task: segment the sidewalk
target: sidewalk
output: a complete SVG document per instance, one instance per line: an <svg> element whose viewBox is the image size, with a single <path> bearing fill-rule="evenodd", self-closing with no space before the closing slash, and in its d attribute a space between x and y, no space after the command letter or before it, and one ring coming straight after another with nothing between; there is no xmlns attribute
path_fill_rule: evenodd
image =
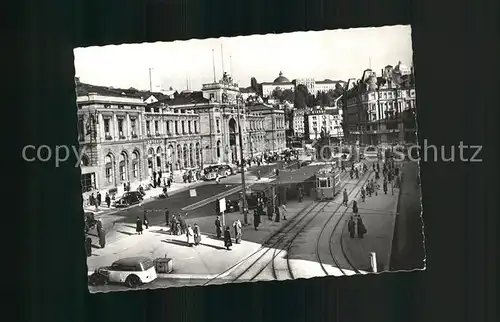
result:
<svg viewBox="0 0 500 322"><path fill-rule="evenodd" d="M135 205L125 208L116 208L112 206L109 209L106 204L102 201L101 206L96 212L96 206L84 206L84 211L89 211L93 212L97 215L101 215L114 213L120 211L124 209L128 209L137 205ZM171 187L167 190L169 195L173 195L177 193L182 192L195 187L203 183L203 181L198 181L193 183L172 183ZM163 193L163 187L157 187L145 191L144 200L138 205L143 204L153 200L161 194ZM122 196L116 196L115 201L121 197ZM85 199L83 203L88 203Z"/></svg>
<svg viewBox="0 0 500 322"><path fill-rule="evenodd" d="M93 255L87 259L87 263L89 274L99 267L109 265L114 261L120 258L136 256L147 256L152 258L165 257L173 258L174 273L170 274L163 274L158 277L163 278L192 279L210 279L234 266L259 249L262 243L266 241L277 229L281 228L304 209L312 204L312 200L305 200L301 203L291 201L287 206L287 220L282 220L278 223L267 219L267 216L261 216L261 224L256 232L253 226L253 216L249 215L249 225L243 226L242 233L242 244L234 244L234 230L231 225L236 219L240 219L243 225L243 215L239 213L233 213L225 215L225 225L231 227L231 234L233 238L233 246L231 251L227 251L222 240L218 240L215 235L215 216L208 216L191 220L187 218L187 223L192 225L196 223L200 226L202 237L201 244L197 247L187 247L185 235L177 236L170 235L168 227L152 226L141 235L136 235L134 225L122 225L121 233L128 235L108 245L103 249L93 247ZM97 244L97 238L92 237L94 244ZM227 274L217 277L222 278L230 273L228 270Z"/></svg>
<svg viewBox="0 0 500 322"><path fill-rule="evenodd" d="M358 203L359 213L367 230L367 232L363 239L355 238L350 238L347 228L347 224L343 226L342 239L342 250L354 266L359 270L371 272L370 252L376 252L378 272L389 270L393 236L397 212L399 189L395 188L393 193L389 183L387 196L382 189L382 179L379 180L381 188L378 192L378 196L366 197L365 202L362 202L360 197L358 197Z"/></svg>

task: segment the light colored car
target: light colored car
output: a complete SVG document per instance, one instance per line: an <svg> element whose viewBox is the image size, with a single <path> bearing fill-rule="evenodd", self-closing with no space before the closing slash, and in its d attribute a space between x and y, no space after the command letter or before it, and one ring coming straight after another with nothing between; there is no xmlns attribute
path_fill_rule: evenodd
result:
<svg viewBox="0 0 500 322"><path fill-rule="evenodd" d="M93 285L97 285L111 283L124 283L129 287L134 288L140 285L152 282L157 279L157 275L154 262L149 257L128 257L130 258L125 258L115 261L111 266L98 268L89 278L89 284Z"/></svg>

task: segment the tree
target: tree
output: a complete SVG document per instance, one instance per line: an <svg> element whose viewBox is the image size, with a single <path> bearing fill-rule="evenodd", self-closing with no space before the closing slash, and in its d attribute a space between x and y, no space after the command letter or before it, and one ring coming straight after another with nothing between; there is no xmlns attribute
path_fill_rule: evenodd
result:
<svg viewBox="0 0 500 322"><path fill-rule="evenodd" d="M306 101L308 97L309 93L307 89L303 84L299 84L296 88L294 101L294 105L296 109L305 109L307 106Z"/></svg>
<svg viewBox="0 0 500 322"><path fill-rule="evenodd" d="M251 80L251 87L254 92L258 95L262 96L262 87L257 81L255 77L252 77Z"/></svg>
<svg viewBox="0 0 500 322"><path fill-rule="evenodd" d="M282 100L288 101L289 102L294 103L295 98L295 94L292 90L288 89L287 89L282 92Z"/></svg>
<svg viewBox="0 0 500 322"><path fill-rule="evenodd" d="M283 90L279 87L278 87L274 89L271 95L272 98L282 101L283 94Z"/></svg>

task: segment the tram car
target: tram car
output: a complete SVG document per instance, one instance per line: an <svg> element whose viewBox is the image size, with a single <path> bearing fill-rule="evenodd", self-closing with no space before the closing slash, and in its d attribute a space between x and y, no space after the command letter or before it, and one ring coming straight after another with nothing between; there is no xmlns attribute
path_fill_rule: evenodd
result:
<svg viewBox="0 0 500 322"><path fill-rule="evenodd" d="M337 168L328 167L322 169L317 172L315 176L316 190L316 200L330 200L334 198L340 191L341 187L340 176L340 172Z"/></svg>

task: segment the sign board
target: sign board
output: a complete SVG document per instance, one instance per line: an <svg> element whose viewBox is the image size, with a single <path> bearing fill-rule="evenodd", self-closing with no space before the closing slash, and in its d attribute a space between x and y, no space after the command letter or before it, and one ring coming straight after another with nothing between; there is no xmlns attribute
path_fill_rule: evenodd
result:
<svg viewBox="0 0 500 322"><path fill-rule="evenodd" d="M221 198L220 200L219 198L219 210L221 213L225 212L226 208L226 203L225 198Z"/></svg>
<svg viewBox="0 0 500 322"><path fill-rule="evenodd" d="M190 192L190 197L197 197L197 194L196 189L190 189L189 194Z"/></svg>

